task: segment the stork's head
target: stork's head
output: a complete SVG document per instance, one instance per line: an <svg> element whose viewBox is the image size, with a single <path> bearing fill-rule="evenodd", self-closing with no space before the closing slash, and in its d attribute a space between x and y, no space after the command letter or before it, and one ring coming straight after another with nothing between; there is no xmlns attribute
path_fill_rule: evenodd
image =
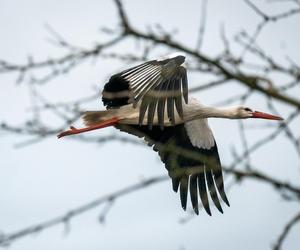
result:
<svg viewBox="0 0 300 250"><path fill-rule="evenodd" d="M253 118L257 118L273 120L284 120L281 117L258 111L255 111L250 108L246 106L240 106L233 108L235 109L234 112L235 118L240 119Z"/></svg>

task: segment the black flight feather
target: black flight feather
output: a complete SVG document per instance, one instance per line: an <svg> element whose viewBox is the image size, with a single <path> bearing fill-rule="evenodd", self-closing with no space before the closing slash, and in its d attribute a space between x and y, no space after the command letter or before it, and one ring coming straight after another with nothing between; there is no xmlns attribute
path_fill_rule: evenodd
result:
<svg viewBox="0 0 300 250"><path fill-rule="evenodd" d="M152 60L123 71L111 77L108 83L105 84L103 92L103 103L108 109L113 108L118 108L124 105L132 104L135 108L139 102L140 104L139 124L142 125L145 114L147 110L151 112L148 116L148 123L150 129L153 124L153 117L157 114L161 130L165 126L164 119L165 105L167 105L167 115L174 126L175 124L174 104L175 104L176 110L181 117L183 116L182 97L187 104L188 100L188 87L186 70L182 65L185 59L184 56L177 56L175 57L163 60ZM154 109L154 111L152 107L158 107Z"/></svg>
<svg viewBox="0 0 300 250"><path fill-rule="evenodd" d="M159 126L153 126L151 130L146 126L118 124L116 128L133 135L143 138L148 142L149 146L153 146L153 149L159 153L160 157L166 168L172 180L172 187L175 192L180 191L180 198L183 209L186 209L187 196L188 190L190 193L190 197L193 208L196 214L198 214L198 192L203 206L206 212L211 216L211 212L208 199L208 190L214 203L220 212L223 212L222 208L219 201L217 191L228 206L229 204L225 194L221 167L216 144L209 150L196 147L192 145L183 124L164 128L163 132ZM185 155L180 153L180 148L204 157L199 157L199 159L192 159Z"/></svg>

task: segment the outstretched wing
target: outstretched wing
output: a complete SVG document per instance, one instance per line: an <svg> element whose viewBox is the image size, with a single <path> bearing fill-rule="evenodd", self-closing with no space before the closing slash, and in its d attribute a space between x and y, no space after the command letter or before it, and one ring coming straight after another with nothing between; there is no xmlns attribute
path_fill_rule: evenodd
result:
<svg viewBox="0 0 300 250"><path fill-rule="evenodd" d="M164 125L165 106L167 106L167 115L172 124L175 125L174 106L180 116L183 117L182 102L183 98L187 104L188 100L188 86L186 69L182 65L185 59L184 56L177 56L164 60L153 60L134 67L112 76L107 84L105 84L102 94L103 103L108 109L115 108L132 103L135 108L139 103L139 124L142 124L147 110L148 120L148 127L151 129L153 125L153 119L155 115L157 111L158 121L162 129Z"/></svg>
<svg viewBox="0 0 300 250"><path fill-rule="evenodd" d="M176 193L180 189L180 194L181 204L184 210L186 209L188 192L189 189L191 202L195 213L198 214L198 194L205 210L210 216L211 214L208 198L208 191L213 201L219 211L223 213L221 205L219 201L219 195L229 207L229 203L225 193L221 166L217 146L214 140L211 142L207 140L206 135L198 140L191 141L187 131L189 128L182 124L171 127L167 127L162 131L158 126L154 126L151 131L147 126L127 125L119 125L115 126L122 131L144 138L153 149L158 152L167 169L172 180L173 189ZM201 120L203 123L207 120ZM199 123L199 120L195 121Z"/></svg>

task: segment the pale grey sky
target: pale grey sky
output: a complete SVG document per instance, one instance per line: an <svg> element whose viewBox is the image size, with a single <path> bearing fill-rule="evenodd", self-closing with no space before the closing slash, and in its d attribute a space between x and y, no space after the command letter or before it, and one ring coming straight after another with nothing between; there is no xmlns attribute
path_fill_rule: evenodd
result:
<svg viewBox="0 0 300 250"><path fill-rule="evenodd" d="M268 249L281 231L284 224L299 208L297 204L283 202L271 187L255 182L248 181L231 189L228 195L232 207L224 206L225 214L220 214L214 208L212 218L203 211L184 226L178 222L186 213L181 209L178 195L171 190L171 182L167 181L119 199L109 213L105 225L99 225L98 218L102 207L71 221L71 231L66 236L61 225L33 236L22 239L11 246L11 250L58 249L70 250L89 249L186 249ZM114 142L100 146L82 143L69 139L59 141L54 137L28 147L17 149L13 146L29 137L1 135L0 140L0 231L7 233L61 214L72 208L135 182L141 179L166 173L165 169L155 153L149 148ZM67 39L77 45L88 47L103 38L98 29L102 26L114 27L117 23L116 10L112 1L28 0L0 0L0 24L1 36L0 59L21 63L25 61L28 55L33 55L36 60L63 55L63 51L46 42L49 35L44 27L48 23ZM167 29L179 29L177 39L191 46L195 45L200 18L201 1L192 0L180 1L150 1L126 0L124 4L132 23L141 29L151 24L159 23ZM94 93L94 85L100 88L109 76L125 66L116 61L100 60L96 64L86 63L78 67L68 75L60 77L39 88L42 94L52 101L71 100ZM220 24L224 25L229 38L242 29L252 32L260 18L242 1L231 1L211 0L208 4L207 23L203 50L212 55L220 51ZM255 153L255 165L276 177L283 175L299 184L299 159L284 136L279 136L272 144ZM15 85L16 74L0 75L0 121L7 120L16 125L29 115L30 106L29 90L27 84ZM296 33L300 18L296 17L267 27L259 38L259 43L277 58L283 58L289 53L295 61L300 61L298 50L300 38ZM240 145L236 121L210 120L217 141L222 161L228 165L232 159L231 150L233 145ZM233 84L229 86L196 94L204 103L213 104L226 95L230 96L241 89ZM285 245L286 249L296 249L299 245L300 225L294 228ZM248 140L253 143L264 134L265 130L252 130L247 133ZM248 104L268 111L260 96L249 99ZM191 86L206 81L191 73L190 78ZM280 11L280 4L266 5L270 12ZM124 43L118 50L132 49L132 43ZM90 103L87 109L98 109L102 103ZM285 106L278 104L280 111L288 110ZM113 130L94 132L103 135ZM156 50L155 56L163 52ZM48 122L53 123L50 116ZM299 120L294 126L300 125Z"/></svg>

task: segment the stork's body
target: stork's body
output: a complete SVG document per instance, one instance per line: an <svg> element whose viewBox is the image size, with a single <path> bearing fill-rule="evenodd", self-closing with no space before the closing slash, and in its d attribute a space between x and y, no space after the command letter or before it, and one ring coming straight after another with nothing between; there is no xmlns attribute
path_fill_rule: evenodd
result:
<svg viewBox="0 0 300 250"><path fill-rule="evenodd" d="M105 84L102 96L103 103L108 109L104 111L89 111L84 114L83 119L87 127L82 129L77 129L73 127L69 130L61 133L58 137L76 134L109 126L113 126L122 131L145 139L154 150L158 152L171 177L174 191L180 190L181 206L186 209L188 189L194 211L198 215L198 193L206 213L211 214L208 198L208 192L213 202L220 212L223 212L218 196L229 206L225 192L220 161L217 146L212 132L208 124L207 118L215 117L232 119L255 118L260 118L276 120L281 120L282 118L253 110L243 106L223 108L208 107L193 98L188 98L186 69L182 66L185 58L181 55L162 60L153 60L124 71L111 77L109 82Z"/></svg>

